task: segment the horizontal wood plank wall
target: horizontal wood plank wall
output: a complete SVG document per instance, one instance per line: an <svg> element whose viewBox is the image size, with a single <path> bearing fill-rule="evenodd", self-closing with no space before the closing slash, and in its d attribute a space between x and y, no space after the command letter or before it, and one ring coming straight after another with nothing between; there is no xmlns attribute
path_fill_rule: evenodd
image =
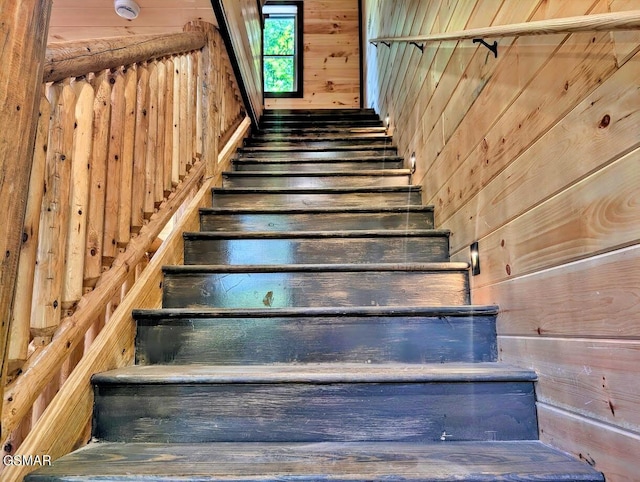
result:
<svg viewBox="0 0 640 482"><path fill-rule="evenodd" d="M245 106L252 110L258 119L261 115L263 109L262 88L261 55L262 34L261 13L255 0L221 0L227 21L230 34L238 64L251 106Z"/></svg>
<svg viewBox="0 0 640 482"><path fill-rule="evenodd" d="M304 70L303 77L304 98L292 98L265 99L265 108L360 108L359 17L358 0L304 0Z"/></svg>
<svg viewBox="0 0 640 482"><path fill-rule="evenodd" d="M497 60L487 49L466 41L429 44L422 53L412 45L368 46L367 105L390 115L395 139L405 159L415 150L418 164L414 182L424 185L424 203L436 205L436 227L452 230L451 251L453 261L468 261L470 243L479 240L482 273L472 279L472 302L500 304L498 327L501 360L536 369L541 379L538 385L541 439L573 453L605 474L609 482L637 479L636 450L640 441L640 370L640 201L640 142L636 128L640 120L640 32L591 33L499 39ZM367 37L415 35L568 16L630 10L638 6L633 0L475 0L383 2L367 1Z"/></svg>

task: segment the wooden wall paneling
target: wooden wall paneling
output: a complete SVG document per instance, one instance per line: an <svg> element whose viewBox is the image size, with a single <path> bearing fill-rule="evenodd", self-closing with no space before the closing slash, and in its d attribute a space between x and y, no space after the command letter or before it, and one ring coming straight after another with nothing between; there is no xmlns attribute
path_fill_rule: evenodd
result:
<svg viewBox="0 0 640 482"><path fill-rule="evenodd" d="M92 86L84 79L78 79L73 85L76 97L75 116L75 128L73 132L73 149L71 163L71 185L68 230L69 234L66 250L66 271L64 275L64 280L62 298L62 309L67 310L73 308L83 295L84 279L84 255L86 246L87 222L91 173L90 164L92 148L93 118L93 112L95 93Z"/></svg>
<svg viewBox="0 0 640 482"><path fill-rule="evenodd" d="M158 73L157 62L153 61L148 65L149 73L147 114L148 128L148 134L144 181L144 204L143 210L145 219L149 219L155 210L155 183L156 175L155 171L156 167L156 157L158 126Z"/></svg>
<svg viewBox="0 0 640 482"><path fill-rule="evenodd" d="M180 166L179 175L180 181L184 178L187 172L187 165L190 161L190 154L191 144L189 136L189 119L188 115L189 111L188 103L190 102L189 96L188 77L189 66L188 65L188 59L186 55L180 56L180 90L179 119L180 141L179 166Z"/></svg>
<svg viewBox="0 0 640 482"><path fill-rule="evenodd" d="M111 107L111 86L107 71L97 73L92 83L95 91L94 104L94 115L92 139L90 200L87 221L87 234L84 269L84 286L93 287L102 272L102 251L106 186L107 165Z"/></svg>
<svg viewBox="0 0 640 482"><path fill-rule="evenodd" d="M75 119L75 93L68 80L51 86L48 93L53 109L53 116L47 158L45 185L39 231L40 235L35 273L31 320L31 332L37 345L48 344L60 321L62 308L61 299L65 266L65 255L68 232L70 182L73 142L73 126Z"/></svg>
<svg viewBox="0 0 640 482"><path fill-rule="evenodd" d="M112 84L111 101L111 120L108 151L106 186L106 195L103 244L103 266L110 266L118 252L117 240L118 228L118 219L122 170L122 162L125 114L125 78L122 68L111 73L110 80Z"/></svg>
<svg viewBox="0 0 640 482"><path fill-rule="evenodd" d="M638 397L637 388L640 384L640 375L636 369L640 355L640 340L603 340L531 337L500 337L499 343L501 359L535 370L539 378L536 391L536 399L540 402L610 424L617 427L638 433L640 426L640 413L637 409Z"/></svg>
<svg viewBox="0 0 640 482"><path fill-rule="evenodd" d="M173 145L171 176L173 188L180 183L181 142L185 142L181 140L180 129L181 96L180 92L182 64L180 56L177 56L173 58L174 67L173 92L173 132L172 147Z"/></svg>
<svg viewBox="0 0 640 482"><path fill-rule="evenodd" d="M39 110L39 114L33 158L24 223L23 233L15 291L17 295L15 296L10 327L8 351L6 358L5 372L8 377L12 377L21 367L27 358L30 339L30 320L39 234L40 220L44 190L46 164L51 118L51 105L42 88Z"/></svg>
<svg viewBox="0 0 640 482"><path fill-rule="evenodd" d="M581 460L591 465L597 470L604 472L607 482L622 482L633 480L637 473L637 455L640 450L640 437L635 433L618 429L602 423L543 404L538 404L538 411L541 427L541 441L556 446L560 446Z"/></svg>
<svg viewBox="0 0 640 482"><path fill-rule="evenodd" d="M640 160L640 150L635 150L605 168L600 170L507 224L481 240L484 261L481 274L474 278L474 287L479 287L616 249L638 243L640 239L640 227L635 200L640 179L640 171L637 167Z"/></svg>
<svg viewBox="0 0 640 482"><path fill-rule="evenodd" d="M157 63L158 80L157 89L158 94L157 105L157 139L155 147L154 163L155 167L154 194L154 204L156 208L158 207L165 197L164 190L164 183L165 179L164 175L165 159L164 161L165 145L165 127L167 122L166 115L166 101L164 97L166 90L166 64L164 59L160 59Z"/></svg>
<svg viewBox="0 0 640 482"><path fill-rule="evenodd" d="M136 64L126 67L125 76L125 90L124 97L125 107L124 130L121 165L122 165L118 217L117 244L119 248L124 248L130 239L132 214L133 178L135 146L137 91L137 87L138 77Z"/></svg>
<svg viewBox="0 0 640 482"><path fill-rule="evenodd" d="M640 338L640 327L637 300L640 296L640 245L631 247L578 261L500 283L477 288L472 295L475 304L501 304L497 331L502 335L570 337L587 336L601 338Z"/></svg>
<svg viewBox="0 0 640 482"><path fill-rule="evenodd" d="M381 68L386 74L382 79L380 90L383 98L388 99L391 94L389 91L389 78L393 75L396 59L400 51L404 52L406 45L402 44L393 43L389 46L379 44L377 48L385 49L385 54L382 58ZM386 30L389 36L401 36L403 27L406 20L407 12L409 6L407 2L394 2L390 12L388 12L392 19L390 29Z"/></svg>
<svg viewBox="0 0 640 482"><path fill-rule="evenodd" d="M432 92L429 101L425 106L420 102L428 96L419 96L417 106L417 117L422 116L419 124L423 137L430 136L435 126L441 120L441 116L453 93L456 89L477 49L467 47L462 41L457 43L451 42L443 43L437 51L430 70L437 73L429 76L432 80L422 85L429 85ZM473 2L460 2L452 15L447 28L453 30L490 25L498 12L501 2L483 3L481 8L474 8ZM399 105L417 105L408 103L407 99L400 96L398 101ZM441 137L441 130L435 133Z"/></svg>
<svg viewBox="0 0 640 482"><path fill-rule="evenodd" d="M455 233L450 247L453 253L469 244L469 239L481 238L544 200L549 198L569 185L640 145L640 141L637 137L637 126L640 121L640 100L636 92L640 87L640 54L636 54L634 58L612 75L565 116L540 139L501 172L468 202L458 209L446 222L446 226ZM495 199L510 199L504 205L496 206ZM483 179L479 170L478 178ZM558 169L559 161L563 167Z"/></svg>
<svg viewBox="0 0 640 482"><path fill-rule="evenodd" d="M143 63L138 65L137 71L138 75L136 98L136 120L134 156L132 187L131 216L131 224L132 232L136 233L140 230L144 223L144 208L145 192L143 188L145 185L146 162L149 125L148 109L149 101L149 69L147 65Z"/></svg>
<svg viewBox="0 0 640 482"><path fill-rule="evenodd" d="M173 153L173 134L174 128L173 124L174 112L174 80L175 70L174 63L172 58L167 58L165 62L166 64L166 86L164 94L165 105L164 144L164 150L163 157L164 161L163 172L163 184L165 196L168 196L172 189L172 175Z"/></svg>
<svg viewBox="0 0 640 482"><path fill-rule="evenodd" d="M500 168L493 165L503 165L527 147L558 119L551 112L555 111L560 118L582 97L594 88L600 75L612 74L613 63L596 61L600 59L612 61L611 46L604 34L596 35L597 41L592 43L590 34L570 35L559 48L554 44L537 44L535 54L529 61L505 62L508 57L503 57L502 64L510 72L506 73L501 67L492 82L492 88L486 87L474 105L479 107L468 113L465 119L424 178L426 191L435 194L450 181L457 182L453 175L461 167L477 174L480 163L482 172ZM436 211L439 218L437 224L448 218L450 210L447 205ZM477 190L478 184L467 186L462 198L454 202L463 202L469 199L467 192ZM589 57L593 69L581 74L582 61ZM490 104L485 96L495 96ZM516 88L512 87L505 91L504 86L522 86ZM567 76L559 76L557 72L566 72ZM429 201L437 199L433 195Z"/></svg>
<svg viewBox="0 0 640 482"><path fill-rule="evenodd" d="M437 193L433 198L440 208L437 214L436 225L440 225L492 179L514 159L527 149L561 119L580 101L616 70L608 34L594 35L573 35L545 67L487 134L480 145L476 146L470 156L451 176L445 188L435 185L432 179L436 177L441 180L443 176L439 173L426 179L425 185L429 191ZM559 76L558 72L561 67L567 75ZM532 104L533 97L536 103Z"/></svg>
<svg viewBox="0 0 640 482"><path fill-rule="evenodd" d="M632 57L637 53L640 48L640 32L631 30L633 31L624 31L610 32L614 46L614 50L616 57L618 67L623 65ZM608 2L608 12L619 12L638 9L638 3L634 0L612 0Z"/></svg>

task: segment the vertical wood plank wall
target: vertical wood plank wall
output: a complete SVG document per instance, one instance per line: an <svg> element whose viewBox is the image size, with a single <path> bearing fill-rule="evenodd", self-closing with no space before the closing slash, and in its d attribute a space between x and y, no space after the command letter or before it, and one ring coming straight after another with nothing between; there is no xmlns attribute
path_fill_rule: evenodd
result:
<svg viewBox="0 0 640 482"><path fill-rule="evenodd" d="M359 17L358 0L304 0L304 71L303 78L304 98L265 98L265 108L360 108Z"/></svg>
<svg viewBox="0 0 640 482"><path fill-rule="evenodd" d="M478 239L482 273L472 279L473 303L499 303L501 310L498 329L501 360L537 370L541 440L566 450L604 472L609 482L637 479L640 448L640 192L640 32L592 33L499 39L499 58L469 40L428 45L423 53L410 44L368 46L367 104L383 115L389 112L400 152L407 158L415 150L418 165L413 183L423 184L426 203L435 205L437 227L452 229L451 252L453 261L469 261L468 245ZM637 8L634 0L469 0L381 2L367 0L367 38L436 32Z"/></svg>

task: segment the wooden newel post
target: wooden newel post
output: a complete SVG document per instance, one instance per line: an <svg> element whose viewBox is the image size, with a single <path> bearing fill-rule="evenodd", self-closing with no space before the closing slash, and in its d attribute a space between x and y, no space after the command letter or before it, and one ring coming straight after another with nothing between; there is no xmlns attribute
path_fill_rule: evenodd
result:
<svg viewBox="0 0 640 482"><path fill-rule="evenodd" d="M11 313L21 241L23 237L23 225L37 124L47 36L52 0L3 0L0 4L0 36L3 40L0 55L4 63L0 71L0 127L0 181L0 206L3 212L3 226L0 232L0 348L2 353L1 384L4 389L6 374L6 354ZM0 398L0 411L2 406Z"/></svg>
<svg viewBox="0 0 640 482"><path fill-rule="evenodd" d="M220 68L220 50L223 46L220 42L220 38L214 25L201 21L193 21L184 26L184 31L200 31L206 34L206 43L199 63L198 82L198 87L202 92L202 120L203 158L206 164L206 177L214 176L219 170L217 163L219 148L220 129L218 99L218 94L222 87L217 82L218 77L217 73ZM195 105L193 111L196 112Z"/></svg>

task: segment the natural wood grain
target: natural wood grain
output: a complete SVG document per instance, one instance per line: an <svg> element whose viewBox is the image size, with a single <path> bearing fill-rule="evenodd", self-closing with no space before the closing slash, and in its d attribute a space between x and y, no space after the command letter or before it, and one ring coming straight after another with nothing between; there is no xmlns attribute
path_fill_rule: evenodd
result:
<svg viewBox="0 0 640 482"><path fill-rule="evenodd" d="M38 344L48 343L60 322L62 314L61 298L65 269L66 244L68 236L69 202L75 109L76 96L70 81L50 86L48 94L53 107L51 131L47 153L47 162L42 211L39 230L41 234L38 247L38 254L34 282L34 294L32 303L31 326L32 336L37 337Z"/></svg>
<svg viewBox="0 0 640 482"><path fill-rule="evenodd" d="M636 300L640 297L640 247L635 246L537 273L531 276L511 280L505 283L479 288L474 291L473 298L476 303L495 303L499 300L503 314L499 318L499 332L504 335L537 336L556 336L579 337L587 335L596 338L640 338L640 328L637 322Z"/></svg>
<svg viewBox="0 0 640 482"><path fill-rule="evenodd" d="M92 40L89 47L86 41L78 41L64 42L48 45L44 70L44 82L54 81L98 71L120 67L168 55L185 52L202 48L205 40L203 35L197 32L164 35L134 36Z"/></svg>
<svg viewBox="0 0 640 482"><path fill-rule="evenodd" d="M111 120L108 149L108 158L107 165L105 215L103 246L103 264L108 267L113 262L118 252L117 242L119 211L121 192L122 166L125 120L126 116L125 79L123 69L121 68L112 73L109 81L112 85L111 100Z"/></svg>
<svg viewBox="0 0 640 482"><path fill-rule="evenodd" d="M640 28L640 11L635 11L606 13L556 19L552 19L518 24L472 29L429 35L422 35L410 37L382 37L371 39L371 42L385 41L390 42L408 42L412 41L423 42L435 42L447 40L457 40L479 38L495 38L528 35L539 35L561 33L590 32L622 30L632 30Z"/></svg>
<svg viewBox="0 0 640 482"><path fill-rule="evenodd" d="M84 267L84 286L93 287L102 273L102 254L107 173L107 167L111 106L111 88L108 72L101 72L94 78L93 85L95 91L91 162L91 180L89 210L87 218L87 240Z"/></svg>
<svg viewBox="0 0 640 482"><path fill-rule="evenodd" d="M138 81L136 95L136 121L134 157L132 185L137 187L132 189L131 208L131 224L132 232L136 232L140 230L144 223L144 199L145 173L147 161L149 121L148 113L149 105L149 70L146 64L140 64L137 69L138 71Z"/></svg>
<svg viewBox="0 0 640 482"><path fill-rule="evenodd" d="M8 351L6 357L7 362L4 368L6 375L11 376L20 368L27 358L30 339L30 321L40 223L45 176L47 152L51 118L51 104L45 95L43 87L40 100L38 121L29 187L29 194L26 206L22 242L20 250L20 260L16 278L15 295L9 335Z"/></svg>
<svg viewBox="0 0 640 482"><path fill-rule="evenodd" d="M155 208L161 203L165 196L165 176L164 171L166 163L164 158L165 150L165 137L167 120L166 115L166 100L164 97L166 90L167 73L166 62L164 59L157 63L158 83L157 87L158 91L157 112L157 137L155 153L154 157L155 161L154 200ZM172 116L169 122L169 125L172 121Z"/></svg>
<svg viewBox="0 0 640 482"><path fill-rule="evenodd" d="M168 196L172 189L172 185L171 178L172 174L173 152L173 133L174 87L173 87L175 71L174 63L172 58L167 58L165 61L166 72L165 89L163 96L165 103L165 111L164 134L163 157L164 161L163 170L163 187L165 196Z"/></svg>
<svg viewBox="0 0 640 482"><path fill-rule="evenodd" d="M158 92L158 62L155 61L148 64L149 75L147 112L148 132L146 158L144 176L144 196L143 211L145 219L149 219L155 209L155 192L156 170L157 162L156 155L158 136L158 107L159 103Z"/></svg>
<svg viewBox="0 0 640 482"><path fill-rule="evenodd" d="M118 216L117 243L120 248L125 247L130 239L131 231L133 184L133 178L135 147L136 116L137 104L137 85L138 75L136 66L131 66L126 69L125 76L125 89L124 98L125 106L124 129L121 164L122 169L121 176Z"/></svg>
<svg viewBox="0 0 640 482"><path fill-rule="evenodd" d="M76 97L74 132L71 172L71 182L69 224L68 228L69 236L66 248L66 270L62 296L62 309L72 309L83 295L84 277L84 255L86 246L87 230L87 215L89 208L89 198L91 171L90 160L91 160L93 124L95 94L92 86L85 80L77 80L74 86Z"/></svg>
<svg viewBox="0 0 640 482"><path fill-rule="evenodd" d="M635 341L516 337L500 337L499 342L501 360L513 361L517 359L520 366L527 367L535 371L539 378L536 393L538 401L609 424L614 427L632 431L637 433L640 426L640 415L635 408L638 401L637 387L640 377L634 369L640 354L640 342Z"/></svg>
<svg viewBox="0 0 640 482"><path fill-rule="evenodd" d="M388 169L384 170L369 170L352 172L328 171L316 173L303 173L291 171L267 172L246 171L242 172L223 172L223 187L261 187L284 188L291 187L295 188L348 187L357 187L408 186L411 174L409 169L401 169L395 170Z"/></svg>
<svg viewBox="0 0 640 482"><path fill-rule="evenodd" d="M472 442L421 444L390 442L267 444L244 443L202 444L175 444L169 448L156 444L97 444L69 456L31 477L29 482L48 482L56 476L90 477L99 474L125 481L129 481L156 476L165 478L189 476L194 478L223 477L233 480L257 481L267 477L274 479L286 478L294 474L311 478L330 473L347 480L357 481L382 480L397 482L408 480L430 480L436 482L463 480L470 482L485 482L490 472L491 481L522 481L555 482L560 479L587 482L603 482L603 478L586 464L572 459L565 454L538 442L521 442ZM633 446L624 451L632 461ZM465 459L465 464L451 462ZM238 476L230 478L232 472ZM160 462L169 459L171 463Z"/></svg>

